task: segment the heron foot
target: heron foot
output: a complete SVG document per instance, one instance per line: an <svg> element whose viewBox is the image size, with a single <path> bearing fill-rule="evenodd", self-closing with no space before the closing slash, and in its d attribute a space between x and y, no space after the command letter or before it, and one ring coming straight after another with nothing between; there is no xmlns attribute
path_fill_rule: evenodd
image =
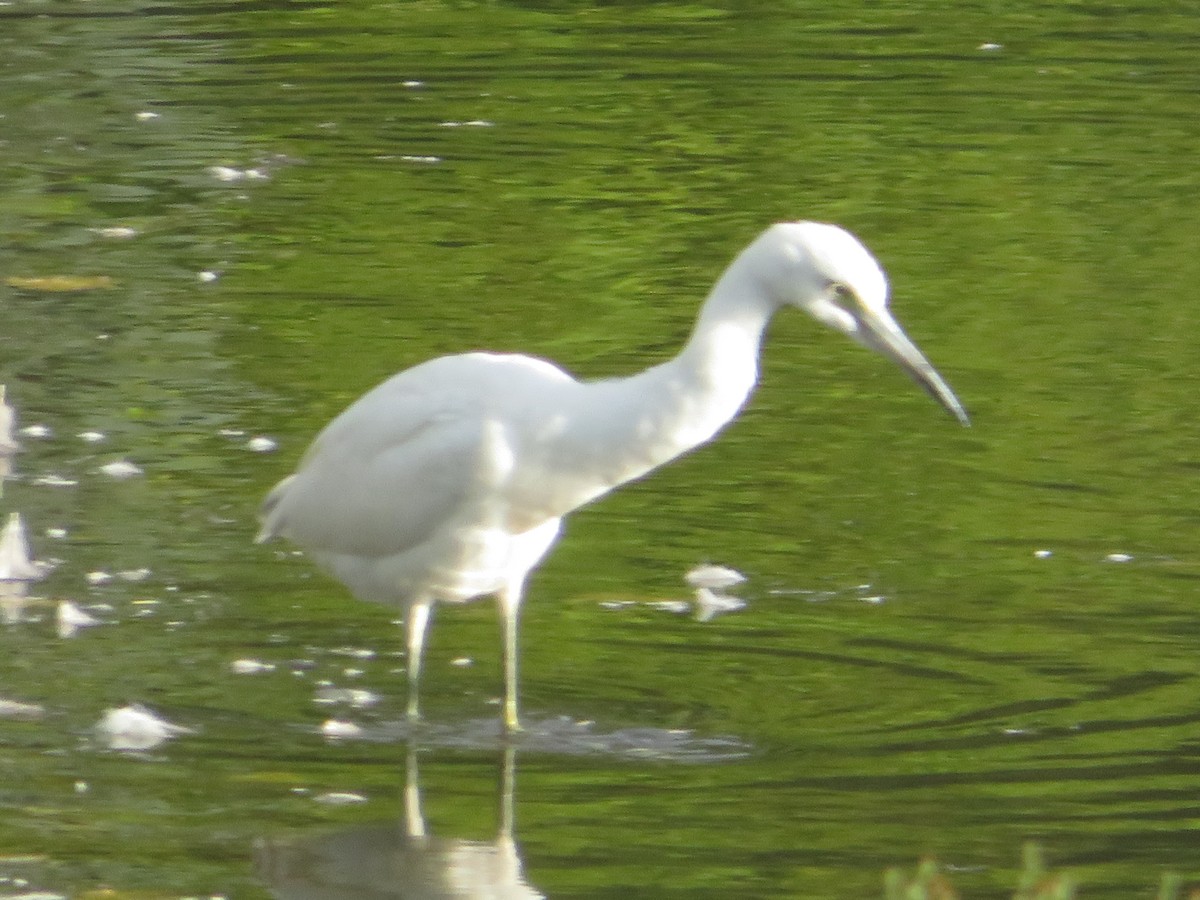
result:
<svg viewBox="0 0 1200 900"><path fill-rule="evenodd" d="M506 701L504 705L504 714L503 718L504 730L506 734L513 734L520 733L523 729L519 720L516 704L513 702Z"/></svg>

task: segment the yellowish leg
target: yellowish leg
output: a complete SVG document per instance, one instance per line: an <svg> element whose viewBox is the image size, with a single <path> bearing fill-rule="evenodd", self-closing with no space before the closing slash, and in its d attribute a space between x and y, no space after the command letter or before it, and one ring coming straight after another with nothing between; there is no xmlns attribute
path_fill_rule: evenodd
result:
<svg viewBox="0 0 1200 900"><path fill-rule="evenodd" d="M407 718L414 722L420 719L419 704L419 684L424 643L433 603L429 601L418 601L409 607L405 618L408 662L407 666L408 684Z"/></svg>
<svg viewBox="0 0 1200 900"><path fill-rule="evenodd" d="M504 690L503 721L505 730L510 733L520 732L521 728L518 713L518 629L522 587L522 581L508 586L499 593L498 604L503 632Z"/></svg>

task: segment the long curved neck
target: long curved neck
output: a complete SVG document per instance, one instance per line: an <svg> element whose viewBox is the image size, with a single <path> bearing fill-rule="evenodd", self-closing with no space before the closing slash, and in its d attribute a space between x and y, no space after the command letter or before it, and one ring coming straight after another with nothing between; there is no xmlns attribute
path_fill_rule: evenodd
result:
<svg viewBox="0 0 1200 900"><path fill-rule="evenodd" d="M705 301L690 338L677 356L634 376L583 385L586 409L564 433L573 435L568 452L587 455L595 464L589 471L605 473L592 496L598 496L617 485L636 478L712 438L743 407L757 381L759 352L764 330L777 306L749 273L751 268L740 257L728 268Z"/></svg>
<svg viewBox="0 0 1200 900"><path fill-rule="evenodd" d="M679 446L673 456L709 440L736 415L745 403L757 382L760 350L764 331L776 308L737 259L713 288L702 307L688 342L676 357L629 380L635 382L644 378L672 386L666 395L672 399L659 410L665 425L676 427ZM654 391L646 391L648 403L654 404Z"/></svg>

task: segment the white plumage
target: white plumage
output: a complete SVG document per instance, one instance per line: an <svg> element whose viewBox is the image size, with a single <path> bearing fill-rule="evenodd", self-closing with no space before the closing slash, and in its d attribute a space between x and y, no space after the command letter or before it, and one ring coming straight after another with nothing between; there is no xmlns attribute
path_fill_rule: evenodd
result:
<svg viewBox="0 0 1200 900"><path fill-rule="evenodd" d="M405 608L409 656L410 716L416 718L421 653L430 610L434 602L463 602L488 593L498 595L505 633L505 725L517 729L517 619L525 579L557 539L563 515L712 438L743 406L757 380L759 348L765 326L778 308L792 305L895 361L965 425L968 418L951 391L887 312L887 280L871 255L852 235L836 226L804 222L773 225L737 257L712 289L686 347L673 359L627 378L581 383L550 362L521 355L471 353L434 359L397 374L363 396L332 421L313 442L294 473L279 483L264 501L259 542L281 535L295 542L360 598Z"/></svg>

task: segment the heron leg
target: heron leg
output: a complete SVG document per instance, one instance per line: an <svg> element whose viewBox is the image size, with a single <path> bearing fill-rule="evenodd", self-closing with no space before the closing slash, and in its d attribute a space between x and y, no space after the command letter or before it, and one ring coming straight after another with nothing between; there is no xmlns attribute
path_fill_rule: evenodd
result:
<svg viewBox="0 0 1200 900"><path fill-rule="evenodd" d="M407 716L411 722L420 719L419 706L419 684L424 644L432 607L432 601L422 600L411 604L407 611L405 621L407 644L407 657L408 693Z"/></svg>
<svg viewBox="0 0 1200 900"><path fill-rule="evenodd" d="M501 590L498 596L498 608L500 613L504 645L504 694L503 719L505 730L510 733L521 731L518 713L518 629L520 606L522 598L523 581L517 581Z"/></svg>

